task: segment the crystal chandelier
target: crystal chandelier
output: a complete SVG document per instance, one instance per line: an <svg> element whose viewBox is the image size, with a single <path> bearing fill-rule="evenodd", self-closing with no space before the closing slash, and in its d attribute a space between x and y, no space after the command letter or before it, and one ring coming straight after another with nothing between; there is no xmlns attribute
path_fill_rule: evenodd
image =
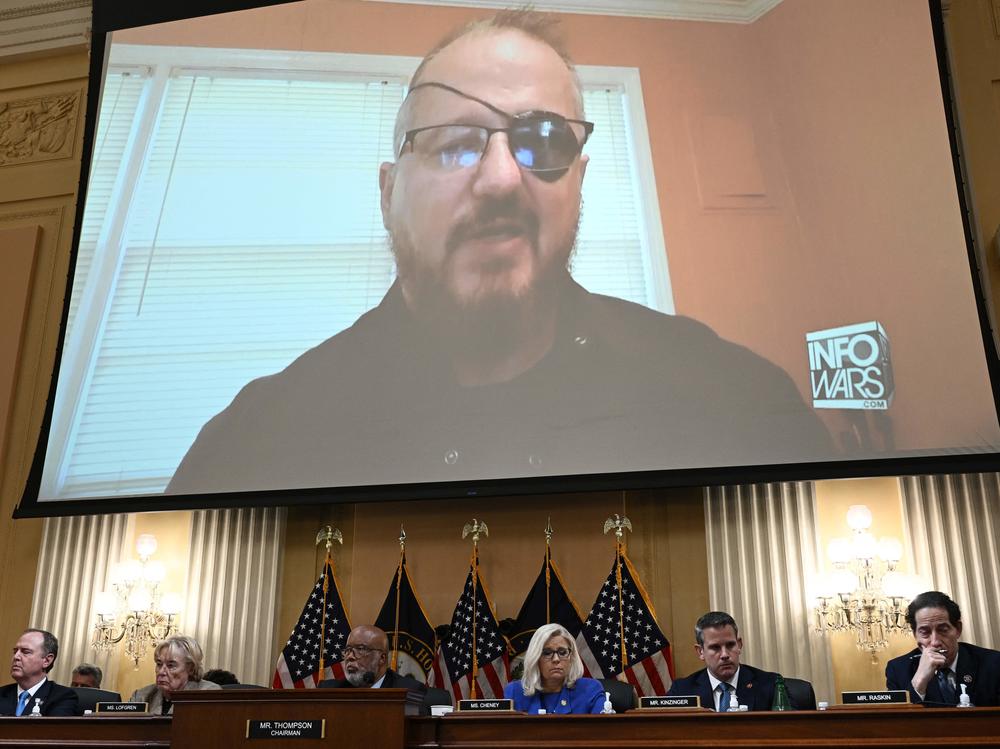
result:
<svg viewBox="0 0 1000 749"><path fill-rule="evenodd" d="M177 632L177 616L181 607L181 597L175 593L160 595L159 586L167 575L164 565L158 561L149 561L157 548L156 538L151 534L142 534L137 538L136 549L139 559L132 559L114 566L111 573L113 592L101 591L95 598L95 621L92 647L101 652L111 651L117 643L125 642L125 655L133 661L137 670L141 657L161 641Z"/></svg>
<svg viewBox="0 0 1000 749"><path fill-rule="evenodd" d="M853 505L848 509L847 522L853 533L850 538L834 538L826 549L835 571L820 576L817 582L816 599L817 631L848 631L854 633L857 646L861 651L870 653L874 663L876 652L887 647L889 634L907 632L909 628L905 621L906 607L919 588L919 581L913 576L900 573L895 569L902 555L902 545L898 539L886 537L876 540L869 530L873 516L865 505Z"/></svg>

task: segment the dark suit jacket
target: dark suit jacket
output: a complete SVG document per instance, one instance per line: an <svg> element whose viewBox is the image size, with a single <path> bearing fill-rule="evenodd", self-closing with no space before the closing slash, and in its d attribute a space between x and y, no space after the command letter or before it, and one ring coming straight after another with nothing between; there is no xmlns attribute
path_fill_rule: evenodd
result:
<svg viewBox="0 0 1000 749"><path fill-rule="evenodd" d="M387 669L385 676L380 688L404 688L420 694L422 698L422 714L430 714L430 705L452 705L451 698L445 690L430 688L412 678ZM352 688L355 686L345 679L328 679L319 682L318 688Z"/></svg>
<svg viewBox="0 0 1000 749"><path fill-rule="evenodd" d="M1000 706L1000 652L960 642L956 676L958 684L966 684L969 696L974 706ZM944 701L936 678L930 681L923 701L912 687L911 681L916 671L919 659L912 657L920 653L919 648L914 648L911 652L888 661L886 668L886 684L888 689L906 690L910 692L911 701L915 703L925 702L930 706L940 706ZM957 695L962 692L958 688Z"/></svg>
<svg viewBox="0 0 1000 749"><path fill-rule="evenodd" d="M750 711L764 711L772 709L777 674L741 664L739 672L739 680L736 692L740 705L747 705ZM711 683L706 668L685 677L675 680L668 693L669 696L689 695L700 695L702 706L714 710L715 703Z"/></svg>
<svg viewBox="0 0 1000 749"><path fill-rule="evenodd" d="M47 679L28 702L22 717L30 716L36 698L40 701L40 711L43 716L76 716L78 699L76 693L73 689L59 685L52 681ZM12 683L0 688L0 715L9 716L15 716L18 698L17 683Z"/></svg>

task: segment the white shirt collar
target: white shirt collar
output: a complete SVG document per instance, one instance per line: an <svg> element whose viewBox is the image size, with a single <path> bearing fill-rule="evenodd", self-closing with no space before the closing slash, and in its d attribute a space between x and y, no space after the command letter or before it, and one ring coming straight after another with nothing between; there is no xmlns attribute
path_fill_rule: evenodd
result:
<svg viewBox="0 0 1000 749"><path fill-rule="evenodd" d="M713 693L717 690L719 685L722 681L716 678L714 674L709 670L708 673ZM732 678L726 682L736 689L738 682L740 667L738 667Z"/></svg>
<svg viewBox="0 0 1000 749"><path fill-rule="evenodd" d="M39 682L25 690L18 686L17 695L18 699L20 699L21 694L26 691L33 697L40 687L44 684L47 678L44 674Z"/></svg>
<svg viewBox="0 0 1000 749"><path fill-rule="evenodd" d="M380 688L385 678L386 674L383 674L378 680L371 685L371 688Z"/></svg>

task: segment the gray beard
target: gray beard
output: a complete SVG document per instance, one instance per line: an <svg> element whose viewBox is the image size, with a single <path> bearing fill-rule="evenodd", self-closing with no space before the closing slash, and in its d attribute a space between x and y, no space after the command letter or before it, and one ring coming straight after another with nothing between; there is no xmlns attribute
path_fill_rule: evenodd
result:
<svg viewBox="0 0 1000 749"><path fill-rule="evenodd" d="M374 683L375 679L371 678L374 674L369 671L357 671L353 673L345 673L348 682L355 687L369 687Z"/></svg>
<svg viewBox="0 0 1000 749"><path fill-rule="evenodd" d="M457 298L440 272L421 264L413 247L389 232L389 241L397 266L397 276L406 286L410 311L432 335L450 349L475 358L488 358L516 348L521 340L523 328L537 318L536 309L557 299L569 276L569 270L574 253L577 233L575 228L558 255L566 260L562 262L554 261L539 270L539 274L530 287L517 294L491 294L483 298L468 300Z"/></svg>

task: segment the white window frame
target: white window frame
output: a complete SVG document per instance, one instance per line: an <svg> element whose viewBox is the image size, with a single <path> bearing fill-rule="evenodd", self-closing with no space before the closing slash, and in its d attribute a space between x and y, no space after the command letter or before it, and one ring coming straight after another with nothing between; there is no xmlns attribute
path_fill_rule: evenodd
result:
<svg viewBox="0 0 1000 749"><path fill-rule="evenodd" d="M640 196L642 207L639 218L643 225L640 235L643 239L642 254L646 274L652 294L649 304L652 308L667 314L675 314L674 303L658 197L639 69L631 67L594 66L578 65L576 70L584 88L598 86L619 87L623 90L626 101L627 132L631 139L629 146L636 168L636 194Z"/></svg>

